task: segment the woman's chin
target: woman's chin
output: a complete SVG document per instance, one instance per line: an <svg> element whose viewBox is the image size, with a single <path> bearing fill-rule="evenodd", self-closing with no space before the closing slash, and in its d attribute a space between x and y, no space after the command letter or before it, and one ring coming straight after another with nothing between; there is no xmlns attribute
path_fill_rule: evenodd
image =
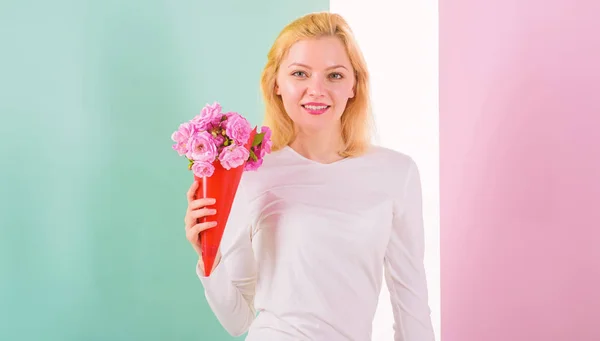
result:
<svg viewBox="0 0 600 341"><path fill-rule="evenodd" d="M299 130L308 133L336 132L340 131L340 121L331 119L329 120L308 120L311 122L298 122L296 125Z"/></svg>

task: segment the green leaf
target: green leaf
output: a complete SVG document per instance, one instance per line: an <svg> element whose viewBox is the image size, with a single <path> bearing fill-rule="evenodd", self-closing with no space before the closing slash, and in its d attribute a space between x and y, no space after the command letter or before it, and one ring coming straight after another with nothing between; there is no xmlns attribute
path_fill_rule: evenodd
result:
<svg viewBox="0 0 600 341"><path fill-rule="evenodd" d="M258 159L256 155L252 149L250 149L250 159L252 159L252 161L257 161Z"/></svg>
<svg viewBox="0 0 600 341"><path fill-rule="evenodd" d="M254 147L259 145L263 140L265 133L257 133L254 137L254 139L252 145Z"/></svg>

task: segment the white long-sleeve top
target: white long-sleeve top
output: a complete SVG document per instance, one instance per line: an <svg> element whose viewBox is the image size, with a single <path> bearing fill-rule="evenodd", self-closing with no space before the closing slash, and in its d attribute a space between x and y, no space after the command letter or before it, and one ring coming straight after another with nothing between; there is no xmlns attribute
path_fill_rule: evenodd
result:
<svg viewBox="0 0 600 341"><path fill-rule="evenodd" d="M381 147L373 147L365 156L348 158L329 164L322 164L304 157L288 146L267 156L259 171L243 173L221 244L222 260L209 277L205 277L197 265L196 272L203 285L207 302L222 325L231 335L238 336L248 332L246 341L347 341L370 341L383 276L389 289L394 318L395 341L434 341L424 266L424 234L420 177L413 159L404 154Z"/></svg>

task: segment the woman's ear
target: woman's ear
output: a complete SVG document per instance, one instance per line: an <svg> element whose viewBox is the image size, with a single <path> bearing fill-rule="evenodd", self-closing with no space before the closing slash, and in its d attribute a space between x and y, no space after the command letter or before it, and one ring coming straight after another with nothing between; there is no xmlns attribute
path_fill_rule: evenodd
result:
<svg viewBox="0 0 600 341"><path fill-rule="evenodd" d="M350 91L350 95L349 98L354 98L356 93L357 84L358 82L358 78L356 74L355 72L354 83Z"/></svg>

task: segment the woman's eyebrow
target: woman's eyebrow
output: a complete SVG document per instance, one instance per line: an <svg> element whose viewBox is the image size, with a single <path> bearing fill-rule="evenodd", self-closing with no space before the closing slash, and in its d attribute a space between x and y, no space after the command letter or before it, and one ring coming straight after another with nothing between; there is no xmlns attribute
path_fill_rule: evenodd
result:
<svg viewBox="0 0 600 341"><path fill-rule="evenodd" d="M311 69L311 67L305 64L299 63L294 62L289 65L288 64L288 68L292 67L293 66L298 66L303 67L309 69ZM347 69L345 66L341 65L335 65L328 67L327 70L331 69L342 68Z"/></svg>

